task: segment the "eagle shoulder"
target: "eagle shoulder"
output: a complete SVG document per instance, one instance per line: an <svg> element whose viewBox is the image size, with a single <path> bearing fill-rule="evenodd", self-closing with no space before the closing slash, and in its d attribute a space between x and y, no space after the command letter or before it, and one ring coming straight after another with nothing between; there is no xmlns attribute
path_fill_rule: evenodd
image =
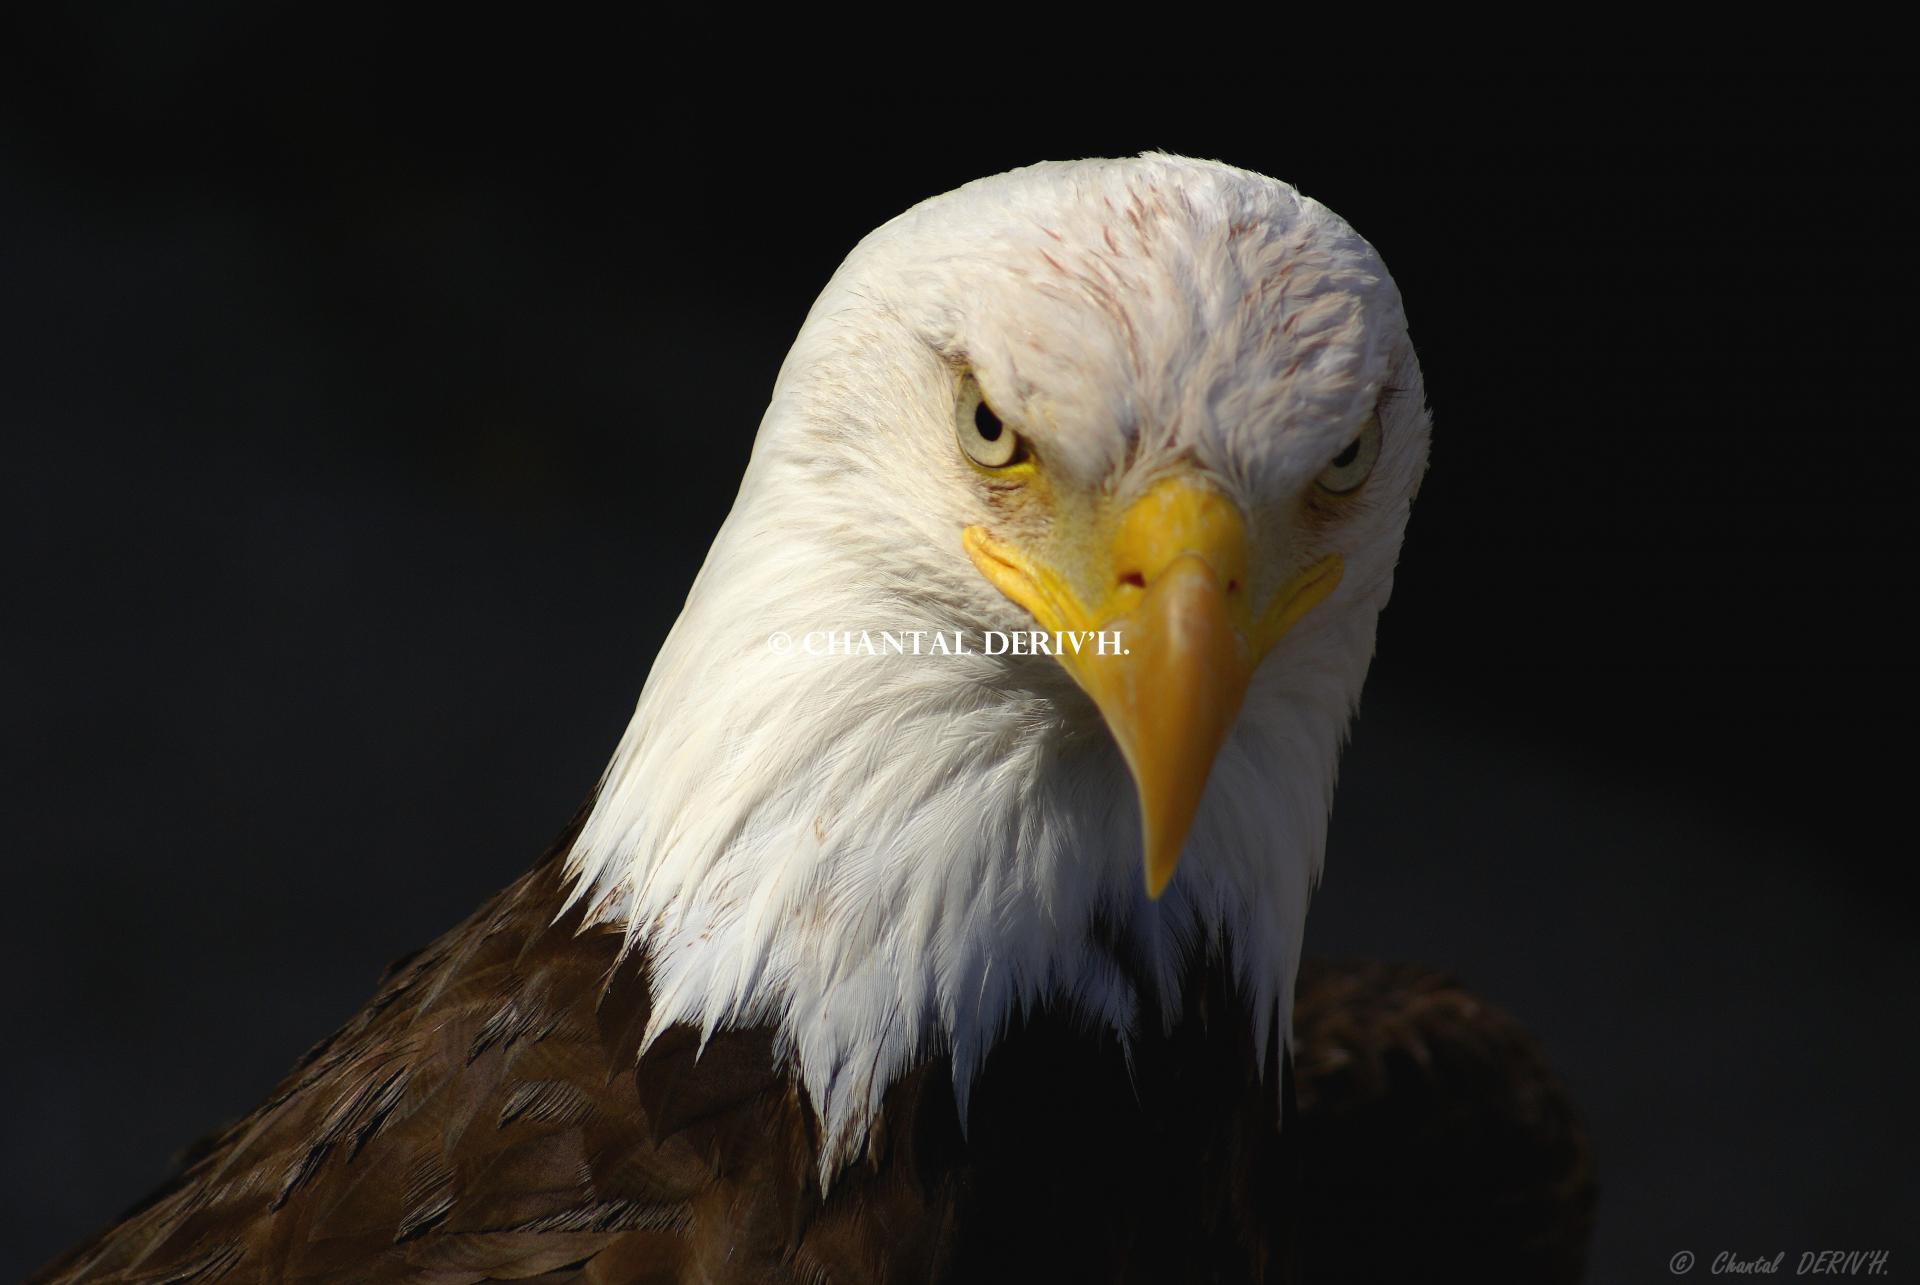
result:
<svg viewBox="0 0 1920 1285"><path fill-rule="evenodd" d="M937 1279L1286 1280L1293 1165L1282 1145L1279 1048L1256 1058L1251 1023L1224 967L1200 971L1167 1035L1129 1048L1050 1009L1026 1015L1000 1039L975 1084L963 1127L949 1058L934 1050L891 1087L859 1158L821 1191L817 1120L767 1028L700 1034L676 1025L640 1051L650 1014L646 970L619 933L565 912L564 842L538 866L432 945L393 966L364 1010L307 1054L261 1106L199 1147L180 1175L104 1233L45 1270L40 1281L370 1281L457 1283L507 1279L918 1283Z"/></svg>

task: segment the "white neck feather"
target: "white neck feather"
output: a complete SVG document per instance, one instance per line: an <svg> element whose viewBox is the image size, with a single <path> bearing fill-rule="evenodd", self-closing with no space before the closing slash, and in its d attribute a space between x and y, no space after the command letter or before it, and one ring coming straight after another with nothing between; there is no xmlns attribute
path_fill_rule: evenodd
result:
<svg viewBox="0 0 1920 1285"><path fill-rule="evenodd" d="M1371 654L1371 639L1301 637L1262 669L1236 732L1218 759L1178 877L1158 903L1144 896L1137 801L1123 762L1092 707L1066 680L1018 687L995 657L776 657L766 634L866 624L821 618L833 589L781 572L745 589L754 559L725 559L742 534L737 510L657 662L570 861L597 920L624 924L650 967L655 1000L648 1039L677 1022L714 1029L773 1024L822 1122L824 1180L856 1151L887 1087L919 1058L949 1050L962 1118L972 1077L1009 1020L1044 1003L1062 1004L1129 1040L1155 1034L1135 1029L1142 984L1156 988L1155 1008L1176 1016L1183 971L1230 940L1262 1049L1275 1022L1286 1033L1310 890L1319 878L1335 765L1353 679L1340 659ZM1133 967L1124 972L1095 925L1118 928ZM953 630L952 619L894 617L890 629Z"/></svg>

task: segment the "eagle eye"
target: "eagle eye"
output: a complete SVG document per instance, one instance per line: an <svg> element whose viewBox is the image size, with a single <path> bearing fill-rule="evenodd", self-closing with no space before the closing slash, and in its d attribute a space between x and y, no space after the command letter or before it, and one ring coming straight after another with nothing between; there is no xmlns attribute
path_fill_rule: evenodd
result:
<svg viewBox="0 0 1920 1285"><path fill-rule="evenodd" d="M1379 416L1375 413L1369 417L1359 434L1333 458L1317 479L1317 485L1323 490L1336 495L1355 491L1368 477L1377 461L1381 446L1382 428Z"/></svg>
<svg viewBox="0 0 1920 1285"><path fill-rule="evenodd" d="M970 375L962 381L956 417L956 431L962 451L975 464L987 469L1000 469L1017 462L1023 455L1021 439L987 403L976 381Z"/></svg>

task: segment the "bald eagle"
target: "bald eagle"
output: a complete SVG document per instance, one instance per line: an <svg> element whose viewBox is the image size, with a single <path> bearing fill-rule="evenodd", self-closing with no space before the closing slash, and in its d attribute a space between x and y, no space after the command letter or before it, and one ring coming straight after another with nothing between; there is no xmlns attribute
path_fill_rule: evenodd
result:
<svg viewBox="0 0 1920 1285"><path fill-rule="evenodd" d="M1518 1025L1441 977L1386 965L1300 965L1308 899L1320 876L1338 752L1359 695L1428 448L1429 414L1399 295L1377 252L1336 215L1283 183L1217 163L1151 156L1035 166L973 183L907 211L861 241L814 305L780 372L740 488L597 789L544 859L461 926L391 968L365 1010L311 1051L259 1108L199 1146L172 1182L43 1273L43 1281L769 1282L1406 1280L1468 1266L1479 1280L1576 1280L1592 1201L1585 1145L1566 1097Z"/></svg>

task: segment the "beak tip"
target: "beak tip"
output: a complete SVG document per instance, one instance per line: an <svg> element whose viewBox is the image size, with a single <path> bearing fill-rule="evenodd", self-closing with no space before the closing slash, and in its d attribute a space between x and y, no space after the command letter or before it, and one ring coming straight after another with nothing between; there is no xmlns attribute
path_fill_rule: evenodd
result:
<svg viewBox="0 0 1920 1285"><path fill-rule="evenodd" d="M1170 853L1165 843L1151 843L1147 845L1143 867L1144 888L1149 900L1158 901L1170 884L1178 865L1181 852L1180 845L1174 844Z"/></svg>

